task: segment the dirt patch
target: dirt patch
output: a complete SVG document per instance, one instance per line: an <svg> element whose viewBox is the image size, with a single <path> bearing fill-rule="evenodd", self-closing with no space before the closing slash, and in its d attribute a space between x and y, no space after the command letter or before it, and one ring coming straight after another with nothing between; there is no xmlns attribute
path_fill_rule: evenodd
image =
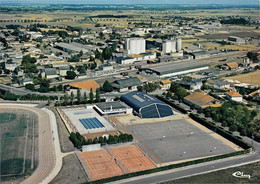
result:
<svg viewBox="0 0 260 184"><path fill-rule="evenodd" d="M56 110L57 109L51 108L52 112L55 114L57 123L58 130L60 143L62 153L63 152L69 152L74 150L74 146L70 140L69 141L69 136L70 136L68 131L66 127L60 117Z"/></svg>
<svg viewBox="0 0 260 184"><path fill-rule="evenodd" d="M82 167L77 159L75 154L71 154L64 157L63 160L62 168L58 175L49 183L52 184L61 184L59 183L65 184L69 184L73 183L74 184L78 184L87 182L87 178L84 172Z"/></svg>
<svg viewBox="0 0 260 184"><path fill-rule="evenodd" d="M237 80L243 83L247 83L256 85L260 85L260 79L259 81L260 74L260 70L250 73L239 75L234 76L225 78L228 79Z"/></svg>

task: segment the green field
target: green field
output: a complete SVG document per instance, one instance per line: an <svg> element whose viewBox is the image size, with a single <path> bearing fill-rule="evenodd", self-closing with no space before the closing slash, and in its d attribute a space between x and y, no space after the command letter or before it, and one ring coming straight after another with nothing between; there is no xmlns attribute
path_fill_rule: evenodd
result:
<svg viewBox="0 0 260 184"><path fill-rule="evenodd" d="M38 162L38 148L37 144L38 136L38 120L36 114L28 111L22 110L11 110L7 109L0 113L0 134L1 138L0 142L1 154L1 181L11 181L14 179L18 181L29 175L37 168Z"/></svg>
<svg viewBox="0 0 260 184"><path fill-rule="evenodd" d="M0 113L0 124L8 122L10 122L16 119L16 114L10 113Z"/></svg>
<svg viewBox="0 0 260 184"><path fill-rule="evenodd" d="M162 184L166 184L189 183L213 183L217 184L222 183L233 183L237 184L244 183L259 183L260 179L260 161L256 163L242 166L223 170L214 172L208 174L204 174L190 177L176 180L162 183ZM237 178L231 175L233 174L233 173L238 171L242 172L246 175L250 175L251 177L250 179L246 178Z"/></svg>

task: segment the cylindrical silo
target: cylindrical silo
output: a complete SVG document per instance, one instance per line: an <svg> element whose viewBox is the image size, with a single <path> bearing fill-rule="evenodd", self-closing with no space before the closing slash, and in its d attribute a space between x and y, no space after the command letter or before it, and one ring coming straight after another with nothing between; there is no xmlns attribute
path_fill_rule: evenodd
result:
<svg viewBox="0 0 260 184"><path fill-rule="evenodd" d="M182 39L180 38L176 38L176 50L179 51L181 50L182 44Z"/></svg>

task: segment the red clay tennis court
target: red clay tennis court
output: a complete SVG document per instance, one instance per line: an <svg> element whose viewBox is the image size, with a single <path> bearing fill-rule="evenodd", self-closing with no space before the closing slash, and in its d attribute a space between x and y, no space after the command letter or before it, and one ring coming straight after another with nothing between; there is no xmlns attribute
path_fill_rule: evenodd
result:
<svg viewBox="0 0 260 184"><path fill-rule="evenodd" d="M136 146L135 145L131 145L129 146L125 146L121 147L113 148L112 149L113 154L116 159L117 163L122 167L123 164L123 166L128 172L128 173L140 171L154 168L156 167L154 163Z"/></svg>
<svg viewBox="0 0 260 184"><path fill-rule="evenodd" d="M81 156L87 167L87 168L91 175L91 180L97 180L110 177L119 175L124 174L122 170L119 166L119 165L115 163L115 161L108 151L104 149L100 150L80 153Z"/></svg>

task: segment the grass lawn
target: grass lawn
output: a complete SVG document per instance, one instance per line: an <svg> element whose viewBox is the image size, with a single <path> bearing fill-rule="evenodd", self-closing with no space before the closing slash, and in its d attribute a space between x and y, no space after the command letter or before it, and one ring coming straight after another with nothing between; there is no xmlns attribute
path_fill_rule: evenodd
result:
<svg viewBox="0 0 260 184"><path fill-rule="evenodd" d="M10 113L0 113L0 124L3 123L10 122L16 119L16 114Z"/></svg>
<svg viewBox="0 0 260 184"><path fill-rule="evenodd" d="M37 121L37 115L28 111L9 109L11 110L3 110L0 114L0 155L1 153L0 161L1 181L11 181L14 177L18 179L32 174L33 170L37 168L37 144L35 144L38 134L37 132L38 128ZM36 140L32 141L34 136Z"/></svg>
<svg viewBox="0 0 260 184"><path fill-rule="evenodd" d="M176 180L162 183L162 184L166 184L185 183L237 183L235 184L244 183L259 183L260 179L260 161L256 163L242 166L223 170L210 173L206 174L203 174L186 178ZM237 178L231 175L237 171L243 172L246 175L250 175L252 179L244 178Z"/></svg>

